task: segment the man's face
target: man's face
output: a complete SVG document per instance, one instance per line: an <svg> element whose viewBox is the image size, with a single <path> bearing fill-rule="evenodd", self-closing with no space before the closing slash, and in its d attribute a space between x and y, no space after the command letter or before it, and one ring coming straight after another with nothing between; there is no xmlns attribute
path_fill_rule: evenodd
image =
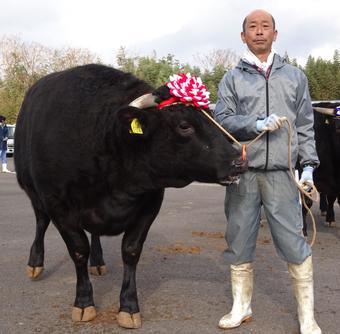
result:
<svg viewBox="0 0 340 334"><path fill-rule="evenodd" d="M246 17L246 22L245 27L245 31L241 33L241 37L243 42L247 44L248 47L256 56L270 53L272 44L276 40L277 32L274 28L272 18L269 14L263 11L255 11Z"/></svg>

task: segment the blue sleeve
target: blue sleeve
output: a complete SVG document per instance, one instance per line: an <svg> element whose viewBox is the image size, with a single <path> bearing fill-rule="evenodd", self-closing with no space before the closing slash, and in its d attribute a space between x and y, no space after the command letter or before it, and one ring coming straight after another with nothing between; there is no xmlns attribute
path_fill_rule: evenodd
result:
<svg viewBox="0 0 340 334"><path fill-rule="evenodd" d="M256 121L259 117L256 115L241 115L237 113L239 107L239 103L237 98L237 94L235 90L232 73L232 71L228 71L224 76L219 84L218 94L218 98L214 112L214 117L218 123L222 125L222 126L239 140L249 140L255 138L259 133L256 128Z"/></svg>
<svg viewBox="0 0 340 334"><path fill-rule="evenodd" d="M317 154L315 145L314 132L313 123L314 125L314 117L311 99L309 94L308 83L307 79L303 73L302 76L302 81L300 84L300 89L298 90L297 103L296 107L297 111L296 126L298 139L299 155L299 161L301 165L307 164L318 165L319 161Z"/></svg>

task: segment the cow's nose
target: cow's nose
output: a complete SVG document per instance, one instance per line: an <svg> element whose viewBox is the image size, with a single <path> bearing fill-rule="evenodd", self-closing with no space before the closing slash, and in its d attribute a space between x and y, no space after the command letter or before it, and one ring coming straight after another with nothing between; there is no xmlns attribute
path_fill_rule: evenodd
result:
<svg viewBox="0 0 340 334"><path fill-rule="evenodd" d="M248 160L244 160L241 158L233 160L232 164L237 170L244 171L248 168Z"/></svg>

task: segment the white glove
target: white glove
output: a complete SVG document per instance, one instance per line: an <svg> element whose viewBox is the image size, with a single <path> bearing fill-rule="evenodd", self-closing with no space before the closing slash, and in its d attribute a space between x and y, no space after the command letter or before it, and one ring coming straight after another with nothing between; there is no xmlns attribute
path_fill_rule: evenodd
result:
<svg viewBox="0 0 340 334"><path fill-rule="evenodd" d="M307 166L303 168L303 172L302 172L300 180L299 179L299 184L302 185L312 186L314 185L313 178L313 169L315 169L311 166Z"/></svg>
<svg viewBox="0 0 340 334"><path fill-rule="evenodd" d="M256 121L256 125L257 131L261 132L264 131L270 131L270 132L275 130L278 129L283 126L287 118L285 117L279 117L275 114L272 114L266 118L262 120L258 120Z"/></svg>

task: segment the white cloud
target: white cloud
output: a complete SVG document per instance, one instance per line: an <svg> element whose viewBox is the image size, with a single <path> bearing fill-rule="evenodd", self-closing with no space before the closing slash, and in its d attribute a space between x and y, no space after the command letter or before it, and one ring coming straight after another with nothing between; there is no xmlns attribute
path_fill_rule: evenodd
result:
<svg viewBox="0 0 340 334"><path fill-rule="evenodd" d="M167 2L156 0L125 0L121 1L105 0L61 0L57 1L35 0L2 0L0 15L0 37L4 35L19 34L24 40L38 42L47 46L58 47L70 46L86 48L96 53L106 62L113 63L115 51L121 46L149 54L154 50L161 56L169 53L173 54L182 61L192 61L192 55L199 53L207 53L214 49L231 49L240 54L244 48L239 36L243 17L255 8L263 8L272 13L276 19L279 37L274 47L281 53L287 51L290 56L299 59L306 59L309 54L331 59L334 50L340 46L340 22L338 15L340 8L338 1L328 0L299 0L274 1L270 0L225 0L174 0Z"/></svg>

